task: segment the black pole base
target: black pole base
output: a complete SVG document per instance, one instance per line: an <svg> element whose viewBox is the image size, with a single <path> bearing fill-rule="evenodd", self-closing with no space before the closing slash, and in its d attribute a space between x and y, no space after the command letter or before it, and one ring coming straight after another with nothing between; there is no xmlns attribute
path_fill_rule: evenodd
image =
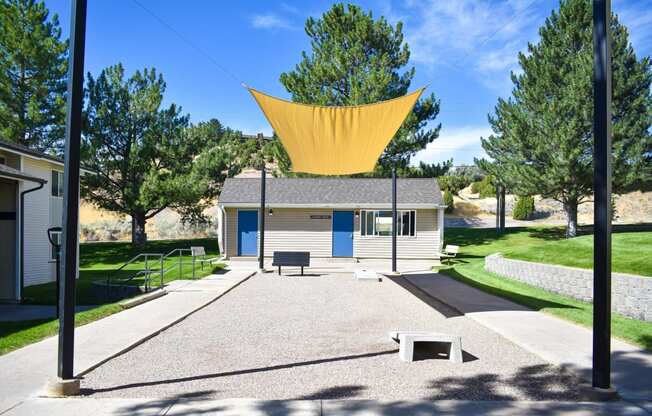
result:
<svg viewBox="0 0 652 416"><path fill-rule="evenodd" d="M76 396L80 395L80 379L76 378L70 379L65 379L57 378L51 381L46 385L45 392L46 397L63 397Z"/></svg>
<svg viewBox="0 0 652 416"><path fill-rule="evenodd" d="M621 398L616 390L612 388L605 389L596 387L591 387L586 389L583 395L587 401L596 401L600 402L611 401L616 401L621 400Z"/></svg>

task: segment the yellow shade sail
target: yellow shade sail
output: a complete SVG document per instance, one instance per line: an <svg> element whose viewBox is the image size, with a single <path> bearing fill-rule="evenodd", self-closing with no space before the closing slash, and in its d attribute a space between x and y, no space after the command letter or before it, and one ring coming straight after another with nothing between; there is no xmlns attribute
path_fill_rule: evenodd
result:
<svg viewBox="0 0 652 416"><path fill-rule="evenodd" d="M366 105L337 107L331 106L318 106L296 103L270 96L250 88L248 88L281 141L291 159L293 171L325 175L341 175L373 171L378 158L400 127L422 93L423 88L402 97Z"/></svg>

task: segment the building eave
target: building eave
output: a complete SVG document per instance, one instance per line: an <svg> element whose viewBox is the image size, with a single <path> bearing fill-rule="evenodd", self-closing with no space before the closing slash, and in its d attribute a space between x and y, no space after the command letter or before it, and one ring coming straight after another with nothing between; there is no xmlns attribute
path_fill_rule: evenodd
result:
<svg viewBox="0 0 652 416"><path fill-rule="evenodd" d="M318 204L314 203L310 204L295 204L273 203L268 203L264 205L268 208L291 208L300 209L304 208L319 209L391 209L391 203L358 203L336 204ZM397 203L397 209L443 209L447 206L437 204ZM224 208L260 208L260 202L234 203L220 203L217 205Z"/></svg>

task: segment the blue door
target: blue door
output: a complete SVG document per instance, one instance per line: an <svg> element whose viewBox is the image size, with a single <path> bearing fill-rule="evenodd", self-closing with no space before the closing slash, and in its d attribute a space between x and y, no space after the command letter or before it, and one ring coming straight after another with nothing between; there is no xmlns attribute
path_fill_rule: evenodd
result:
<svg viewBox="0 0 652 416"><path fill-rule="evenodd" d="M333 220L332 253L333 257L353 257L353 242L354 216L353 211L333 211Z"/></svg>
<svg viewBox="0 0 652 416"><path fill-rule="evenodd" d="M238 256L254 256L258 254L257 251L258 212L254 210L248 211L244 211L238 211Z"/></svg>

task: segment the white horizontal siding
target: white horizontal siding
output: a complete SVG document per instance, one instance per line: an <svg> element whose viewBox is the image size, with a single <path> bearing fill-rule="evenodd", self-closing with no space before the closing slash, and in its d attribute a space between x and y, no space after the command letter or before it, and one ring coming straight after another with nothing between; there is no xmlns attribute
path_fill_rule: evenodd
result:
<svg viewBox="0 0 652 416"><path fill-rule="evenodd" d="M47 230L50 226L50 213L51 171L54 166L44 161L35 160L24 156L22 162L24 172L29 175L41 178L49 181L42 189L25 195L25 214L24 237L25 241L24 264L25 270L23 283L27 286L55 281L54 265L51 261L51 248L47 236ZM36 184L29 182L22 182L21 191L33 188Z"/></svg>
<svg viewBox="0 0 652 416"><path fill-rule="evenodd" d="M312 257L332 257L332 209L303 209L275 208L272 216L266 215L265 256L272 256L274 251L310 251ZM440 233L438 221L438 210L432 209L417 210L416 223L416 237L398 236L397 251L398 258L437 258L440 250ZM391 258L391 237L367 236L360 236L359 218L354 219L354 257L363 258ZM226 208L226 252L229 257L237 256L237 208ZM331 215L330 219L311 219L310 215Z"/></svg>
<svg viewBox="0 0 652 416"><path fill-rule="evenodd" d="M226 208L226 217L225 215L226 221L226 253L228 257L237 256L237 209L231 208Z"/></svg>
<svg viewBox="0 0 652 416"><path fill-rule="evenodd" d="M414 237L406 236L397 236L397 258L410 259L429 259L438 257L440 242L440 237L437 210L433 209L425 210L416 210L416 234ZM354 257L361 258L391 258L391 236L360 236L360 229L359 218L355 218L354 246Z"/></svg>
<svg viewBox="0 0 652 416"><path fill-rule="evenodd" d="M311 215L332 217L331 209L274 209L272 216L267 216L265 220L265 256L273 256L273 251L309 251L312 257L330 257L332 253L332 218L326 218L312 219Z"/></svg>

